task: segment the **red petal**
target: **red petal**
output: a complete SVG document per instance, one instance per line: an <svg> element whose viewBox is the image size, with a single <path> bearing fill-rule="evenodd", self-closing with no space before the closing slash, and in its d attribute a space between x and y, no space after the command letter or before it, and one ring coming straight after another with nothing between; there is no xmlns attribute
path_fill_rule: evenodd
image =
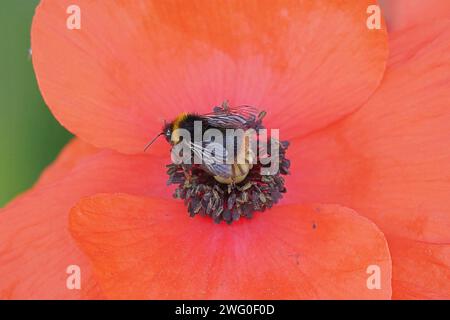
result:
<svg viewBox="0 0 450 320"><path fill-rule="evenodd" d="M81 197L101 192L127 192L142 195L155 195L169 198L172 192L165 184L166 178L164 164L169 160L164 157L152 156L125 156L109 151L96 150L75 139L64 151L59 158L45 173L35 187L0 211L0 298L26 299L24 298L52 299L95 298L101 296L90 271L89 263L81 252L77 249L67 231L68 212ZM74 263L82 268L82 290L68 290L66 286L66 268ZM156 144L154 152L161 150Z"/></svg>
<svg viewBox="0 0 450 320"><path fill-rule="evenodd" d="M110 195L104 194L84 199L71 211L70 228L72 234L82 249L92 260L95 273L99 280L102 288L109 298L164 299L267 299L356 298L385 299L390 298L390 260L389 253L383 234L370 222L350 210L335 205L279 206L269 212L258 214L254 219L237 222L230 226L225 224L215 225L211 219L199 217L192 219L187 216L183 204L177 202L146 199L125 195ZM368 290L366 268L375 264L381 268L381 289Z"/></svg>
<svg viewBox="0 0 450 320"><path fill-rule="evenodd" d="M415 241L398 237L389 237L388 240L393 262L393 279L392 283L394 299L450 299L450 243L428 242Z"/></svg>
<svg viewBox="0 0 450 320"><path fill-rule="evenodd" d="M323 131L293 143L290 155L294 159L292 170L296 176L289 180L288 188L295 191L287 195L290 201L311 201L334 202L348 206L373 220L394 243L398 237L409 239L409 246L414 248L419 240L421 248L428 246L428 250L435 250L435 243L442 243L439 250L446 253L418 263L427 263L430 268L440 266L441 273L437 272L427 275L437 283L443 280L436 276L446 272L450 265L450 202L449 193L450 151L448 144L450 133L450 92L448 88L450 81L449 71L450 61L450 23L438 23L419 27L391 37L392 57L383 83L378 91L363 108L345 120ZM420 279L425 267L416 267L411 261L423 259L427 255L423 253L411 256L407 274L415 274L402 287L403 292L398 294L408 295L410 289L416 296L418 288L424 286ZM444 286L431 286L427 290L436 290L432 296L450 297L450 281ZM393 251L394 271L398 262L406 259L396 259L395 254L400 251ZM423 291L423 298L429 297L429 291ZM404 264L397 268L407 268ZM412 252L424 250L411 249Z"/></svg>
<svg viewBox="0 0 450 320"><path fill-rule="evenodd" d="M43 0L37 10L32 29L33 63L44 98L59 121L78 136L99 147L106 147L129 153L141 152L148 139L159 131L163 119L170 120L181 111L206 112L227 98L231 104L252 104L269 112L268 121L272 127L283 129L286 138L303 134L328 124L358 108L376 88L383 73L387 52L386 35L384 30L368 30L366 26L368 0L340 1L334 0L300 1L296 0L270 1L165 1L121 1ZM67 6L78 4L81 10L81 30L66 29Z"/></svg>
<svg viewBox="0 0 450 320"><path fill-rule="evenodd" d="M425 0L427 1L419 0L378 0L383 9L383 12L387 21L389 31L392 32L400 30L417 25L431 22L440 19L448 19L450 16L450 2L447 0Z"/></svg>
<svg viewBox="0 0 450 320"><path fill-rule="evenodd" d="M95 154L100 152L100 149L94 147L86 143L79 139L75 138L67 144L65 148L61 152L56 160L47 168L44 171L41 175L36 185L51 184L49 183L55 182L63 178L80 162L87 157Z"/></svg>

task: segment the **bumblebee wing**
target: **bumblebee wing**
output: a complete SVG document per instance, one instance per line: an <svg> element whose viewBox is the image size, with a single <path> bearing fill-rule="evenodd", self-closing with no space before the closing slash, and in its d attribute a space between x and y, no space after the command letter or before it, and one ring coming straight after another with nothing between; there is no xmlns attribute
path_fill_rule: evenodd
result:
<svg viewBox="0 0 450 320"><path fill-rule="evenodd" d="M233 128L237 129L242 128L242 129L249 128L255 125L257 121L258 117L258 110L254 107L243 105L244 106L232 107L216 107L213 113L209 113L202 116L212 127L225 128Z"/></svg>
<svg viewBox="0 0 450 320"><path fill-rule="evenodd" d="M214 176L219 176L225 178L231 178L232 176L232 169L231 165L227 164L218 164L212 163L214 164L205 164L205 167L208 172Z"/></svg>
<svg viewBox="0 0 450 320"><path fill-rule="evenodd" d="M221 144L213 142L205 142L199 143L189 142L191 150L193 150L194 156L202 160L201 166L208 172L213 175L217 175L226 178L231 177L232 173L231 165L226 163L227 161L228 153L226 149Z"/></svg>
<svg viewBox="0 0 450 320"><path fill-rule="evenodd" d="M216 107L214 111L215 112L223 112L227 113L238 114L247 118L251 118L252 117L256 118L259 112L258 109L252 106L246 105L242 105L235 107L231 107L227 105L223 105L220 107Z"/></svg>

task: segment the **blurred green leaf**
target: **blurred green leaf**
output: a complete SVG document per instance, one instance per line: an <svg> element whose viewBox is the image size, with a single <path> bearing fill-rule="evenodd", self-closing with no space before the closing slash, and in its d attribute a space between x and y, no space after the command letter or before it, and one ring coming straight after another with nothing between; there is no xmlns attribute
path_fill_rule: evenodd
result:
<svg viewBox="0 0 450 320"><path fill-rule="evenodd" d="M39 0L3 0L0 5L0 147L0 207L17 195L32 186L42 171L56 156L70 138L70 134L58 124L43 101L37 86L29 53L30 43L30 27L35 8Z"/></svg>

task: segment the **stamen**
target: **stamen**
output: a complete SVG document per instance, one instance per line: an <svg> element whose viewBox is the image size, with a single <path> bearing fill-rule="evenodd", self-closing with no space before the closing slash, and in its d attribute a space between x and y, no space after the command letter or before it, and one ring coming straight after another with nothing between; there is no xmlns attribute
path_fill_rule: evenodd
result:
<svg viewBox="0 0 450 320"><path fill-rule="evenodd" d="M259 159L249 172L245 179L241 182L237 184L226 184L218 182L215 178L203 170L198 165L172 164L167 165L169 178L167 185L174 184L178 185L173 196L179 199L183 199L187 208L188 212L191 217L198 215L211 217L217 224L223 220L229 224L238 220L242 217L251 218L257 211L262 212L276 204L282 198L282 194L286 192L285 183L283 176L289 174L290 161L284 156L289 145L288 141L282 141L279 145L279 169L274 175L261 175L261 165ZM277 141L269 138L269 144ZM269 146L268 151L270 157L270 148Z"/></svg>

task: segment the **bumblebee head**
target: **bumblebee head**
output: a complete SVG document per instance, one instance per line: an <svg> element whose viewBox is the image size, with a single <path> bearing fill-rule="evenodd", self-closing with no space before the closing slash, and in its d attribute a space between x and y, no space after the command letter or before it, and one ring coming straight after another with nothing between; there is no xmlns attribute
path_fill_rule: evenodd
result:
<svg viewBox="0 0 450 320"><path fill-rule="evenodd" d="M162 134L163 134L167 141L167 142L171 143L172 142L171 139L173 130L173 126L172 123L166 123L163 128Z"/></svg>
<svg viewBox="0 0 450 320"><path fill-rule="evenodd" d="M173 125L170 123L165 123L164 128L163 126L163 131L159 133L156 137L147 144L144 149L144 152L150 147L157 138L163 135L165 136L166 140L170 143L172 143L171 139L173 130Z"/></svg>

